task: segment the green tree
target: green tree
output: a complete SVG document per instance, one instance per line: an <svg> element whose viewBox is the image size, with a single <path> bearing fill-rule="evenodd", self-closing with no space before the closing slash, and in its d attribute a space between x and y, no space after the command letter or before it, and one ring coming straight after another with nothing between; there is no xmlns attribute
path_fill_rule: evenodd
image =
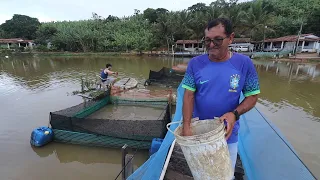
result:
<svg viewBox="0 0 320 180"><path fill-rule="evenodd" d="M148 9L144 10L143 14L144 18L148 19L150 23L152 23L159 22L157 21L159 17L159 16L164 14L168 13L168 10L163 8L159 8L155 9L151 8L146 8Z"/></svg>
<svg viewBox="0 0 320 180"><path fill-rule="evenodd" d="M262 40L264 37L269 38L297 34L301 24L303 24L302 33L312 33L319 35L320 23L318 22L320 18L320 0L308 0L304 1L298 0L257 0L244 2L240 3L236 0L217 0L208 5L201 3L194 4L186 9L179 11L169 11L163 8L149 8L140 13L140 10L135 9L133 15L126 17L120 18L110 15L106 18L102 17L95 13L92 14L92 18L88 20L76 21L68 21L44 23L38 28L39 24L31 31L30 29L27 34L31 36L35 32L37 42L44 44L50 40L57 50L74 51L129 51L134 50L140 53L145 50L152 50L158 47L167 47L169 51L176 40L183 39L195 39L200 40L204 34L204 29L209 21L218 17L228 17L232 22L236 37L250 37L254 40ZM16 21L17 15L13 19L0 26L0 36L5 37L17 37L14 26L25 27L36 23L26 23L29 25L23 25L25 20Z"/></svg>
<svg viewBox="0 0 320 180"><path fill-rule="evenodd" d="M177 12L168 12L170 13L162 14L158 17L158 23L154 24L153 27L153 33L157 34L157 38L162 45L166 45L168 50L169 52L170 50L170 45L173 45L175 41L175 37L179 32L181 29L182 28L178 26L181 24L177 24L179 13Z"/></svg>
<svg viewBox="0 0 320 180"><path fill-rule="evenodd" d="M205 3L198 3L196 4L195 4L189 7L188 8L187 10L192 13L200 12L204 12L203 13L207 11L208 9L208 8Z"/></svg>
<svg viewBox="0 0 320 180"><path fill-rule="evenodd" d="M246 13L244 10L243 6L237 4L237 0L233 1L227 2L223 0L221 0L211 3L211 5L212 9L216 12L219 12L220 15L216 15L215 17L219 16L220 17L225 17L231 20L233 26L233 30L235 31L237 37L239 36L243 36L246 30L245 29L245 25L244 25L246 21L243 19L245 19L247 14Z"/></svg>
<svg viewBox="0 0 320 180"><path fill-rule="evenodd" d="M208 15L207 11L203 12L201 11L197 11L199 12L196 12L191 15L192 17L187 25L190 39L195 39L200 40L204 35L204 31L207 24L209 20L207 15Z"/></svg>
<svg viewBox="0 0 320 180"><path fill-rule="evenodd" d="M255 40L262 40L264 35L265 31L271 32L275 32L272 28L273 13L269 13L265 10L268 6L263 6L263 2L262 0L258 0L253 2L248 10L246 11L245 16L243 23L245 29L247 30L248 34L245 34Z"/></svg>
<svg viewBox="0 0 320 180"><path fill-rule="evenodd" d="M120 20L119 18L115 16L110 15L104 20L107 22L114 22Z"/></svg>
<svg viewBox="0 0 320 180"><path fill-rule="evenodd" d="M10 38L19 38L34 39L36 36L36 32L38 28L40 25L40 23L37 18L32 18L28 16L24 15L14 14L12 18L12 19L6 21L5 23L1 24L1 27L0 27L4 32L9 34Z"/></svg>
<svg viewBox="0 0 320 180"><path fill-rule="evenodd" d="M319 21L320 7L320 0L308 0L304 1L296 0L284 0L282 1L270 0L270 3L274 6L274 10L277 15L276 23L275 27L280 35L291 34L297 34L300 28L300 25L303 24L303 33L314 33L320 35L319 33L320 25Z"/></svg>
<svg viewBox="0 0 320 180"><path fill-rule="evenodd" d="M7 38L7 34L0 28L0 38Z"/></svg>
<svg viewBox="0 0 320 180"><path fill-rule="evenodd" d="M36 44L47 45L47 43L51 42L56 33L58 32L56 28L52 26L46 26L46 24L42 24L44 25L40 26L36 33L36 37L35 42Z"/></svg>
<svg viewBox="0 0 320 180"><path fill-rule="evenodd" d="M318 36L320 37L320 21L319 23L320 17L320 8L317 10L312 12L306 22L306 26L304 26L303 31L305 33L313 33Z"/></svg>
<svg viewBox="0 0 320 180"><path fill-rule="evenodd" d="M150 23L153 23L157 21L158 16L156 10L152 8L147 8L146 11L145 9L143 13L144 17L144 18L148 19Z"/></svg>

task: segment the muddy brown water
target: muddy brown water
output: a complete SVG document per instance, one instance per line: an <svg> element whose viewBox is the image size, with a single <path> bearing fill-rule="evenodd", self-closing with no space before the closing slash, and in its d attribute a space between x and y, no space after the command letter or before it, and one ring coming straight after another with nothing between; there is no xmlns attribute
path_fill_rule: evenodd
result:
<svg viewBox="0 0 320 180"><path fill-rule="evenodd" d="M158 120L162 115L164 111L164 108L159 108L147 106L137 105L134 106L129 104L125 104L127 105L108 105L100 109L89 116L86 118L95 119L103 119L124 120Z"/></svg>
<svg viewBox="0 0 320 180"><path fill-rule="evenodd" d="M0 160L0 169L1 179L25 180L38 179L77 179L81 180L88 179L114 179L121 169L121 149L99 148L56 143L51 143L41 148L33 148L29 142L31 132L34 128L48 124L49 112L66 108L83 102L81 97L72 95L73 91L80 90L80 76L95 77L106 63L112 63L114 70L119 71L119 77L133 77L137 79L141 88L150 70L159 70L164 66L168 67L187 62L189 58L172 60L171 58L137 57L52 57L30 56L19 56L6 59L0 57ZM301 158L317 177L320 177L320 151L320 65L315 63L304 64L290 63L279 63L271 61L253 60L259 74L262 92L257 106L280 130L293 146ZM136 169L148 158L148 151L139 151L134 160ZM153 86L146 89L153 90Z"/></svg>

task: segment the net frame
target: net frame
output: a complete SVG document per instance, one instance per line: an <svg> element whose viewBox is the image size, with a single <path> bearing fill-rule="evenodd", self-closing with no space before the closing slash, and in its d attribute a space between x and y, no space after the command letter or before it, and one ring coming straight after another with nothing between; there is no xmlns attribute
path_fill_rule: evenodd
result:
<svg viewBox="0 0 320 180"><path fill-rule="evenodd" d="M58 111L50 112L50 124L53 129L75 132L107 136L118 138L137 140L145 140L150 141L154 138L164 138L166 131L166 124L171 122L171 103L166 100L152 100L146 101L134 99L123 99L116 97L107 96L100 100L89 100L75 106ZM103 107L114 104L131 106L136 105L150 107L163 108L161 115L157 119L143 120L125 120L103 119L86 118L90 115Z"/></svg>

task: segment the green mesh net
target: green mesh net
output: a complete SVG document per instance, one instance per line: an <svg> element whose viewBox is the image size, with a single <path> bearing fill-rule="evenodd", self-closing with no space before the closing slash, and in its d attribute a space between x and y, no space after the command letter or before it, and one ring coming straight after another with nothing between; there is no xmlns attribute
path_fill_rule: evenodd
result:
<svg viewBox="0 0 320 180"><path fill-rule="evenodd" d="M168 87L177 88L182 80L184 76L184 72L182 72L174 71L173 69L165 67L162 68L162 69L158 71L154 71L150 70L148 79L145 81L145 85L160 85Z"/></svg>
<svg viewBox="0 0 320 180"><path fill-rule="evenodd" d="M129 96L130 92L125 95L127 96L111 96L107 95L103 98L99 100L89 100L75 106L55 112L50 112L50 124L55 133L54 139L59 142L94 146L113 147L121 147L125 144L138 149L138 142L142 142L139 148L144 149L148 145L149 145L153 138L163 138L166 133L166 124L171 121L171 105L168 101L168 97L155 97L151 98L138 96Z"/></svg>

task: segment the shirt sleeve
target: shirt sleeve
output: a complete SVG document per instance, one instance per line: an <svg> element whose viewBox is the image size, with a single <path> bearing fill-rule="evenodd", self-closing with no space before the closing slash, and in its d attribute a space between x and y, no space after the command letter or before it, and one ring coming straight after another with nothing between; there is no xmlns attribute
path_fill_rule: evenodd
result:
<svg viewBox="0 0 320 180"><path fill-rule="evenodd" d="M192 60L190 60L190 62L188 64L186 72L184 77L182 81L182 87L189 90L194 92L196 91L196 87L194 75L193 66Z"/></svg>
<svg viewBox="0 0 320 180"><path fill-rule="evenodd" d="M247 67L246 77L243 90L242 90L245 97L252 96L250 95L255 95L260 93L260 87L258 75L254 66L253 61L252 63L251 59L248 59L248 65L247 63L248 69Z"/></svg>

